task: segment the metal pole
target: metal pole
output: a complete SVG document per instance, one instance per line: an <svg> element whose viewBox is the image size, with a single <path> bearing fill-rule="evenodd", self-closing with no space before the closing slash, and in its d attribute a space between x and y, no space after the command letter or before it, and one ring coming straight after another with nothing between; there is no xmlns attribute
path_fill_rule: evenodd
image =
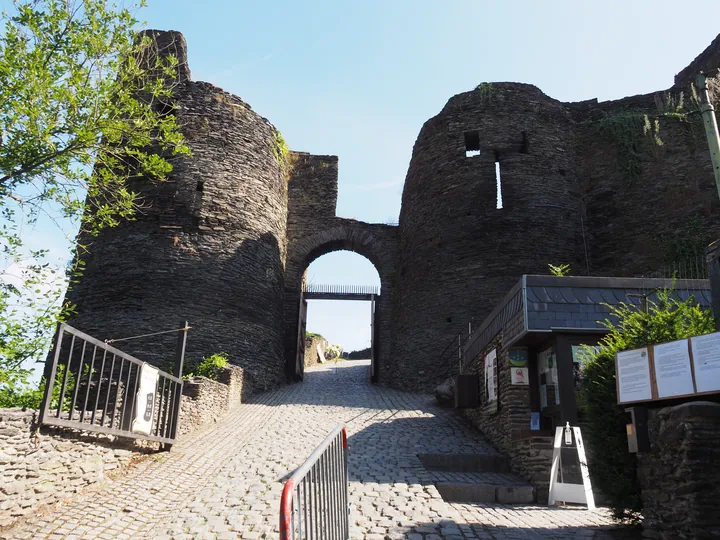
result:
<svg viewBox="0 0 720 540"><path fill-rule="evenodd" d="M177 340L174 370L174 376L182 380L182 374L186 345L188 329L189 329L188 321L183 321L183 329L179 331ZM179 416L182 391L182 383L178 392L177 390L174 399L174 408L171 421L170 439L175 439L179 422Z"/></svg>
<svg viewBox="0 0 720 540"><path fill-rule="evenodd" d="M707 84L707 79L705 73L701 73L696 76L696 85L699 92L700 100L700 110L702 115L711 156L716 186L720 197L720 135L718 132L718 126L713 105L711 104Z"/></svg>
<svg viewBox="0 0 720 540"><path fill-rule="evenodd" d="M459 375L463 374L462 373L462 349L461 338L461 334L458 334L458 355L459 371Z"/></svg>

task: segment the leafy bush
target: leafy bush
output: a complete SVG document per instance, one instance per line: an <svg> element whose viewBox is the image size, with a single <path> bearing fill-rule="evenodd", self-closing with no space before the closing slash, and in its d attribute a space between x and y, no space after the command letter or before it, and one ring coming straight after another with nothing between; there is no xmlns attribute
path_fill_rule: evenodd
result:
<svg viewBox="0 0 720 540"><path fill-rule="evenodd" d="M339 358L343 352L341 345L329 345L326 350L325 356L327 360L335 359Z"/></svg>
<svg viewBox="0 0 720 540"><path fill-rule="evenodd" d="M188 379L197 376L202 376L214 380L218 380L218 370L225 367L229 364L229 353L221 352L219 353L215 353L208 357L203 357L203 361L198 364L189 372L183 375L183 379Z"/></svg>
<svg viewBox="0 0 720 540"><path fill-rule="evenodd" d="M28 382L28 374L24 374L19 378L13 379L6 384L0 385L0 408L5 408L18 407L32 409L39 409L41 405L45 389L45 378L43 377L35 389ZM56 372L55 381L52 392L50 407L52 409L57 408L60 398L65 370L66 365L59 365ZM67 389L73 389L75 385L75 374L69 371L66 384L66 397L67 395ZM70 400L66 398L63 404L63 411L69 411L71 403ZM89 366L85 366L83 377L86 377L89 371Z"/></svg>
<svg viewBox="0 0 720 540"><path fill-rule="evenodd" d="M638 523L642 505L638 480L636 455L628 453L626 431L627 416L623 406L617 405L615 373L615 353L704 334L714 331L714 321L710 310L704 310L691 298L683 302L671 298L672 288L658 292L657 302L648 301L647 311L628 304L611 307L611 314L618 318L617 326L607 319L604 323L609 332L602 340L598 348L586 347L588 360L583 369L579 403L584 409L583 413L587 421L586 432L592 453L591 472L594 482L607 497L614 515L618 519Z"/></svg>

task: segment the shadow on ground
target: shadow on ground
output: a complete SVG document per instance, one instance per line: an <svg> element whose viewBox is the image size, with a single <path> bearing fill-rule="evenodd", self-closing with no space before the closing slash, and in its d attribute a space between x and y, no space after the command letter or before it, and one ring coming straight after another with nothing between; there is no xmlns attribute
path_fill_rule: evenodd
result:
<svg viewBox="0 0 720 540"><path fill-rule="evenodd" d="M518 526L506 525L496 525L478 522L468 523L459 523L449 518L435 523L424 523L409 527L396 527L390 530L385 538L416 540L423 538L461 539L465 538L498 539L579 539L638 540L642 538L642 533L639 528L620 525L599 525L576 526L559 523L555 524ZM488 511L498 514L508 511L520 513L538 511L539 507L493 505L486 507ZM562 508L542 508L549 523L553 520L553 514L558 513L559 522L567 519L567 512L587 512L587 510ZM560 517L560 513L566 514Z"/></svg>

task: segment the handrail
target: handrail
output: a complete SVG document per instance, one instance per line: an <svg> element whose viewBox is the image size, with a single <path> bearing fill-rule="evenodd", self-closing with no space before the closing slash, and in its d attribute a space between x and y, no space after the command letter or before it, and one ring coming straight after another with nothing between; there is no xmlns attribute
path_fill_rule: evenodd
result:
<svg viewBox="0 0 720 540"><path fill-rule="evenodd" d="M297 468L286 482L282 493L280 505L280 540L308 537L309 532L312 538L327 537L349 539L349 521L348 464L347 457L348 447L346 427L342 424L337 426L313 452L307 460Z"/></svg>
<svg viewBox="0 0 720 540"><path fill-rule="evenodd" d="M379 286L359 285L346 285L324 284L307 283L303 285L303 292L310 293L333 294L377 295L381 294Z"/></svg>

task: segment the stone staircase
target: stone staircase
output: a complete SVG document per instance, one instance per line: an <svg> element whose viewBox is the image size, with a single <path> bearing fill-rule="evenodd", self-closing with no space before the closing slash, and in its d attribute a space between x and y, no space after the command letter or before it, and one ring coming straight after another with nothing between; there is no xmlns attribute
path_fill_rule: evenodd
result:
<svg viewBox="0 0 720 540"><path fill-rule="evenodd" d="M419 454L418 456L425 469L430 472L437 490L446 502L479 503L524 504L534 502L534 489L532 485L511 473L508 458L500 455L456 454Z"/></svg>

